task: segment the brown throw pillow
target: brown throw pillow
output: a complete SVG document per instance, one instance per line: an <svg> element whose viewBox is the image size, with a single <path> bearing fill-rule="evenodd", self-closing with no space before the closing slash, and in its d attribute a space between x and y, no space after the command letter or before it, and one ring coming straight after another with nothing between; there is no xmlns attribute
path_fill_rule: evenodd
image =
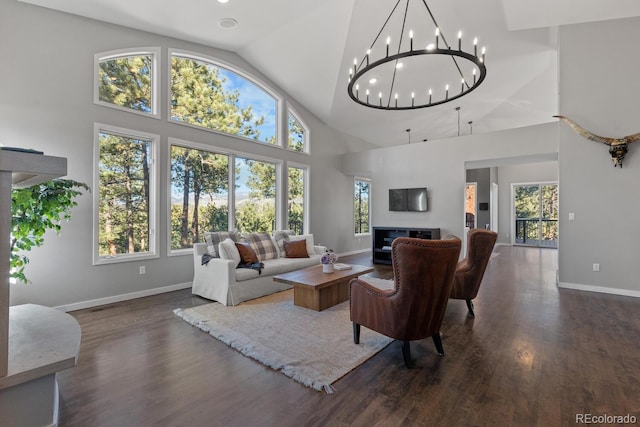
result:
<svg viewBox="0 0 640 427"><path fill-rule="evenodd" d="M309 258L309 256L306 247L306 238L301 240L297 240L289 241L287 240L283 241L285 253L287 258Z"/></svg>
<svg viewBox="0 0 640 427"><path fill-rule="evenodd" d="M242 265L243 264L250 264L259 262L257 256L255 252L248 243L240 242L236 242L235 244L237 248L240 255Z"/></svg>

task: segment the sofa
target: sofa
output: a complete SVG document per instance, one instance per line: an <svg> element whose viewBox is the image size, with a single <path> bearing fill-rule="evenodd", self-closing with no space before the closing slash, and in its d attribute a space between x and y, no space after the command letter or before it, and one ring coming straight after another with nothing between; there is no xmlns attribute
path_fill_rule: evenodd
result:
<svg viewBox="0 0 640 427"><path fill-rule="evenodd" d="M228 305L236 305L242 302L291 288L290 285L273 281L273 276L319 264L326 247L315 245L311 234L297 236L289 230L275 232L271 235L264 233L251 233L219 232L205 233L205 243L195 243L193 248L194 276L192 287L193 294ZM238 247L242 250L248 246L252 247L258 259L258 263L251 264L243 263ZM297 247L304 246L306 257L288 257L286 248L293 247L292 242L298 242Z"/></svg>

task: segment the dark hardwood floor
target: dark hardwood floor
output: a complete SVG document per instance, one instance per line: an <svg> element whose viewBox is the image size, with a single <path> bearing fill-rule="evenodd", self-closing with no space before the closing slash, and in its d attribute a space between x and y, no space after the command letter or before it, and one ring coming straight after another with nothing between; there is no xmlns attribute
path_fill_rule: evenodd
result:
<svg viewBox="0 0 640 427"><path fill-rule="evenodd" d="M442 329L445 357L438 356L431 339L412 342L413 370L404 368L400 343L395 342L334 384L336 392L330 395L314 391L246 357L174 316L172 310L210 302L191 295L189 289L71 313L82 326L82 342L78 366L59 374L61 426L352 426L428 425L433 426L555 426L576 424L576 414L611 415L633 415L640 420L640 299L556 288L556 250L501 246L495 248L499 255L491 261L475 304L476 319L467 318L465 301L450 300ZM343 262L370 264L369 254L342 258ZM377 266L376 275L387 278L391 274L388 266Z"/></svg>

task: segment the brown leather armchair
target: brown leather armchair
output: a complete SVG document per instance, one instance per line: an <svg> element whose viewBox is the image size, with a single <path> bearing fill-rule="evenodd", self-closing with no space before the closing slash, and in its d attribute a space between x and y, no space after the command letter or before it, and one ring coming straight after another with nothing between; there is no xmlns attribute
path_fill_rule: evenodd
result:
<svg viewBox="0 0 640 427"><path fill-rule="evenodd" d="M497 233L488 230L480 229L473 229L469 231L467 239L467 254L465 258L459 262L456 270L454 283L450 297L453 299L464 299L467 305L469 317L475 317L472 300L476 297L489 260L497 238Z"/></svg>
<svg viewBox="0 0 640 427"><path fill-rule="evenodd" d="M431 336L440 355L444 354L439 332L453 283L453 279L461 248L461 241L456 237L446 240L430 240L402 237L394 240L392 244L392 258L394 277L394 289L386 291L377 288L360 279L351 279L350 284L350 309L353 326L354 343L359 344L361 325L397 340L403 340L402 350L405 364L408 368L411 363L410 346L409 342Z"/></svg>

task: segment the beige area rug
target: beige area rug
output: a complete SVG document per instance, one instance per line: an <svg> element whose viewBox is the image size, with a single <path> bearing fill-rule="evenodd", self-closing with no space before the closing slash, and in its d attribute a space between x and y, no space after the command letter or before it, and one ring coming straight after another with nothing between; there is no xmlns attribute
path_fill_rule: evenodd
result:
<svg viewBox="0 0 640 427"><path fill-rule="evenodd" d="M217 303L208 304L186 309L177 309L173 312L182 319L235 349L267 366L272 368L311 388L329 393L334 391L331 384L361 364L387 346L393 340L363 327L359 346L353 343L352 324L350 320L349 301L319 312L293 305L293 290L288 290L233 306L227 306Z"/></svg>

